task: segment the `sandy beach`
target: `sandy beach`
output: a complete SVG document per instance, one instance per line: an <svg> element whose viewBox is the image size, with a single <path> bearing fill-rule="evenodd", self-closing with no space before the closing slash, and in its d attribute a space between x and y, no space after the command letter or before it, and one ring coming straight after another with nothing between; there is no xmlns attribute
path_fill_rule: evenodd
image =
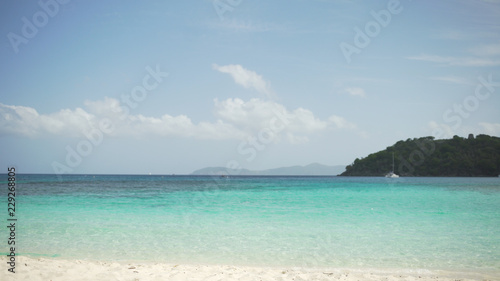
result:
<svg viewBox="0 0 500 281"><path fill-rule="evenodd" d="M0 274L1 280L24 280L28 281L47 280L161 280L204 280L208 281L223 280L239 280L243 281L266 280L342 280L350 281L367 280L386 280L390 281L403 280L433 280L453 281L462 280L500 280L500 276L493 274L489 274L469 272L453 272L421 270L357 269L299 268L248 267L224 265L194 265L151 263L127 263L69 260L38 258L30 258L21 256L16 259L15 273L8 272L5 265L7 261L6 256L0 259L3 266Z"/></svg>

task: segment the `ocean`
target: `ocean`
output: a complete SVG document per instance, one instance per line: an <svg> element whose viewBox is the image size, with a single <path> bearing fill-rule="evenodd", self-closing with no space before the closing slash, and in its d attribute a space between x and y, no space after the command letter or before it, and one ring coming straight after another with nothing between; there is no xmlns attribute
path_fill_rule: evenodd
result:
<svg viewBox="0 0 500 281"><path fill-rule="evenodd" d="M16 254L25 256L67 259L117 261L138 261L172 263L265 266L359 268L466 270L482 272L500 272L500 178L403 178L395 179L364 177L245 177L115 175L65 175L60 179L53 175L21 175L16 175ZM7 226L7 178L3 176L2 202L5 206L0 218ZM6 255L10 246L7 245L8 229L3 226L0 253Z"/></svg>

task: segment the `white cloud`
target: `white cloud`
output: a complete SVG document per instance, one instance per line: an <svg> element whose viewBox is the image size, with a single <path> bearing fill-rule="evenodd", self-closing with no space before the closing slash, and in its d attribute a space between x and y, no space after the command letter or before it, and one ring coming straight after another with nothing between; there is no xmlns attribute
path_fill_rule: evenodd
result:
<svg viewBox="0 0 500 281"><path fill-rule="evenodd" d="M231 98L223 101L214 100L215 106L215 112L216 116L231 123L235 124L241 127L252 129L264 127L263 120L269 120L273 115L272 110L281 106L278 106L272 102L264 102L259 99L252 99L247 102L237 98L232 100Z"/></svg>
<svg viewBox="0 0 500 281"><path fill-rule="evenodd" d="M33 108L0 104L0 135L20 135L33 137L51 135L74 137L84 137L86 133L99 128L99 122L107 118L112 124L114 128L110 135L117 136L129 136L150 135L192 137L204 139L221 139L242 137L242 133L235 129L232 125L221 122L193 124L187 116L182 115L176 116L164 115L160 118L126 114L120 111L120 104L118 100L107 98L103 101L86 102L89 111L97 114L95 115L80 108L74 110L66 109L51 114L41 115Z"/></svg>
<svg viewBox="0 0 500 281"><path fill-rule="evenodd" d="M464 31L460 30L448 29L444 29L446 30L441 30L437 32L436 37L444 39L455 40L461 40L468 39L471 37L470 33L465 33Z"/></svg>
<svg viewBox="0 0 500 281"><path fill-rule="evenodd" d="M424 54L424 55L415 56L411 57L407 57L407 59L414 60L424 61L436 63L443 65L450 66L461 66L476 67L495 66L500 65L500 60L498 59L487 58L467 57L448 57L433 55L428 55Z"/></svg>
<svg viewBox="0 0 500 281"><path fill-rule="evenodd" d="M255 132L263 128L270 127L270 122L278 122L285 125L284 131L292 133L310 133L323 130L328 126L327 122L316 118L312 112L306 109L300 108L290 111L283 105L272 101L266 101L255 98L246 102L238 98L234 99L228 99L224 101L215 100L216 116L248 132Z"/></svg>
<svg viewBox="0 0 500 281"><path fill-rule="evenodd" d="M470 52L478 56L500 56L500 43L495 43L497 44L487 44L479 46L476 47L471 49Z"/></svg>
<svg viewBox="0 0 500 281"><path fill-rule="evenodd" d="M488 29L489 28L483 29L472 29L467 30L459 29L461 30L453 29L440 29L435 32L434 37L441 39L449 40L462 41L468 41L477 42L481 41L485 39L490 40L498 40L498 33L494 28Z"/></svg>
<svg viewBox="0 0 500 281"><path fill-rule="evenodd" d="M125 106L121 105L118 100L109 98L102 100L85 102L86 110L78 108L74 110L64 109L52 114L40 114L33 108L0 104L0 135L18 135L34 137L54 135L72 137L84 137L86 133L99 128L101 121L107 119L112 125L113 129L109 134L115 137L131 137L166 136L186 138L223 140L221 139L244 139L251 136L255 136L266 130L276 135L275 141L284 140L294 144L307 142L311 134L323 131L331 127L338 129L356 129L356 125L351 123L339 116L333 116L326 120L322 120L314 115L310 110L302 108L290 110L283 105L275 102L256 98L245 101L240 99L214 100L214 107L215 121L195 123L186 115L173 116L166 114L160 117L146 116L140 114L134 115L122 110Z"/></svg>
<svg viewBox="0 0 500 281"><path fill-rule="evenodd" d="M59 134L63 134L71 136L76 136L89 130L96 119L94 115L88 113L80 108L73 110L65 109L58 112L46 115L41 115L33 108L21 106L17 106L5 105L0 103L0 128L0 134L16 134L34 137L42 133Z"/></svg>
<svg viewBox="0 0 500 281"><path fill-rule="evenodd" d="M346 88L345 91L346 93L353 96L366 97L366 93L365 93L364 89L357 87L348 87L350 88Z"/></svg>
<svg viewBox="0 0 500 281"><path fill-rule="evenodd" d="M259 22L245 21L234 19L227 20L221 21L217 20L208 24L209 27L219 29L226 31L235 32L281 32L286 31L286 27L282 25L278 25L273 23L263 22Z"/></svg>
<svg viewBox="0 0 500 281"><path fill-rule="evenodd" d="M290 113L292 117L291 128L292 132L312 132L324 130L328 127L328 121L323 121L315 117L311 111L301 108L299 108Z"/></svg>
<svg viewBox="0 0 500 281"><path fill-rule="evenodd" d="M365 131L358 129L357 125L354 123L350 122L341 116L333 115L328 118L328 122L335 128L339 130L348 130L355 133L356 134L362 138L367 139L369 138L369 134Z"/></svg>
<svg viewBox="0 0 500 281"><path fill-rule="evenodd" d="M255 72L244 68L240 65L232 65L218 66L217 64L213 64L213 69L217 70L217 71L231 75L234 81L238 84L246 88L252 88L263 94L270 95L272 94L271 88L269 83L265 81L262 77Z"/></svg>
<svg viewBox="0 0 500 281"><path fill-rule="evenodd" d="M344 118L339 116L333 115L330 118L329 116L329 121L333 123L337 128L342 129L355 129L358 127L354 124L349 122Z"/></svg>
<svg viewBox="0 0 500 281"><path fill-rule="evenodd" d="M91 113L101 116L112 116L117 115L121 111L120 107L120 102L117 100L112 98L106 97L102 100L93 101L87 100L83 103L88 109Z"/></svg>
<svg viewBox="0 0 500 281"><path fill-rule="evenodd" d="M309 138L305 136L297 136L291 133L287 133L286 135L286 139L289 143L294 144L300 144L307 143L309 140Z"/></svg>
<svg viewBox="0 0 500 281"><path fill-rule="evenodd" d="M454 130L448 125L446 124L438 123L434 121L430 121L428 125L429 128L432 133L432 135L438 139L449 138L453 137L455 134Z"/></svg>
<svg viewBox="0 0 500 281"><path fill-rule="evenodd" d="M12 106L0 104L0 127L2 131L2 134L20 134L30 136L34 136L36 133L36 125L35 123L39 116L38 112L32 108L21 106ZM19 119L27 120L26 124L20 124Z"/></svg>
<svg viewBox="0 0 500 281"><path fill-rule="evenodd" d="M441 76L439 77L431 77L432 80L440 81L445 82L457 84L466 85L474 85L474 83L471 83L468 79L460 77L452 76Z"/></svg>
<svg viewBox="0 0 500 281"><path fill-rule="evenodd" d="M481 122L474 125L463 125L458 128L454 129L449 125L444 123L439 123L434 121L428 122L428 127L432 133L432 135L438 139L451 138L455 135L466 137L471 133L476 134L474 135L485 134L495 136L500 136L500 123L491 123Z"/></svg>
<svg viewBox="0 0 500 281"><path fill-rule="evenodd" d="M486 133L486 134L496 136L500 136L500 123L486 123L482 122L484 123L479 123L479 124Z"/></svg>

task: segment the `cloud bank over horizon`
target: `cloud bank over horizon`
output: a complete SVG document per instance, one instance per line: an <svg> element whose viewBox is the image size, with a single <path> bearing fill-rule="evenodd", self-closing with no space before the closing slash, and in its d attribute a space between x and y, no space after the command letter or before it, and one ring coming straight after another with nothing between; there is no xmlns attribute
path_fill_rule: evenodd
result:
<svg viewBox="0 0 500 281"><path fill-rule="evenodd" d="M350 123L341 117L333 115L325 120L318 119L310 110L302 108L288 109L283 105L273 101L266 101L255 97L247 101L237 98L231 98L220 101L214 98L214 115L217 119L213 121L202 121L195 124L191 118L185 115L174 116L167 114L160 116L145 116L141 114L132 114L125 112L119 100L112 98L106 97L102 100L92 101L85 101L85 108L65 109L49 114L39 114L35 108L21 106L0 104L0 136L13 135L31 137L46 137L55 136L78 137L84 136L88 132L99 127L99 122L106 118L113 127L111 135L116 137L131 136L159 136L217 140L230 139L240 139L257 134L261 129L277 127L274 131L287 135L292 139L300 137L304 139L307 135L330 129L355 129L355 125Z"/></svg>
<svg viewBox="0 0 500 281"><path fill-rule="evenodd" d="M130 109L115 98L105 97L104 99L92 101L87 99L84 104L85 108L65 109L49 114L39 114L35 108L15 105L7 105L0 103L0 135L14 135L32 137L45 137L53 135L71 137L82 137L99 128L100 122L105 121L110 135L117 137L132 136L139 137L155 136L189 138L205 140L225 140L230 139L241 140L259 134L272 134L272 141L277 142L283 140L293 144L305 143L309 140L308 136L315 133L333 129L358 130L356 125L342 117L335 115L323 120L315 116L313 112L307 109L300 107L290 110L283 105L269 99L253 98L245 100L238 98L229 98L222 100L214 99L213 112L216 120L195 122L188 116L183 114L175 116L168 114L164 114L160 116L147 116L140 114L131 114ZM272 92L269 85L262 76L239 65L234 64L222 66L213 63L214 70L231 75L235 83L245 88L251 88L260 93L270 96Z"/></svg>

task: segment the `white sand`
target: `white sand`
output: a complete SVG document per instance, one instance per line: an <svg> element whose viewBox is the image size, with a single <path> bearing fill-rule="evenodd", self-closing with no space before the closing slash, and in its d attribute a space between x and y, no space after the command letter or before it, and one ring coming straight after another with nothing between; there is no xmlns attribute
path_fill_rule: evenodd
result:
<svg viewBox="0 0 500 281"><path fill-rule="evenodd" d="M345 280L349 281L366 280L385 280L389 281L402 280L434 281L439 280L453 281L460 280L500 280L500 276L495 274L483 274L467 272L452 272L421 270L388 270L366 269L324 269L290 268L270 268L260 267L187 265L142 263L124 263L50 259L41 259L29 258L20 256L16 257L16 274L8 272L7 257L3 256L0 260L1 264L0 280L24 280L28 281L47 280L62 280L66 281L87 280L166 280L170 281L183 280L202 280L206 281L225 280L246 280L250 281L269 280Z"/></svg>

